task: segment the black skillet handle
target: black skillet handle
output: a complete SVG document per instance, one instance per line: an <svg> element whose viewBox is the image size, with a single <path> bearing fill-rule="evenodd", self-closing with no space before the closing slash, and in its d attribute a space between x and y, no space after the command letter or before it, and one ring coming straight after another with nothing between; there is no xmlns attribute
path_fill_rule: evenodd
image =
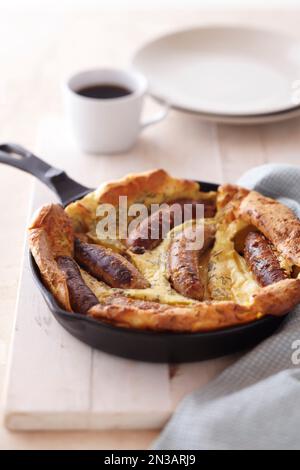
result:
<svg viewBox="0 0 300 470"><path fill-rule="evenodd" d="M91 189L81 185L72 179L68 177L64 171L57 168L53 167L33 154L31 152L16 144L2 144L0 147L0 162L18 168L35 176L57 194L64 206L76 199L78 199L91 191Z"/></svg>

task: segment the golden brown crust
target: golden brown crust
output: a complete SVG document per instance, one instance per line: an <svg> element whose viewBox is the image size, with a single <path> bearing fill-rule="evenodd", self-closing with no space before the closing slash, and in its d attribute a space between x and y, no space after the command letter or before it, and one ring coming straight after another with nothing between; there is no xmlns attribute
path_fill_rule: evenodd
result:
<svg viewBox="0 0 300 470"><path fill-rule="evenodd" d="M97 203L109 203L115 206L119 205L119 195L128 196L128 204L138 201L148 199L157 201L157 196L161 196L161 200L167 201L175 194L189 194L199 190L199 184L192 181L174 178L169 175L164 169L159 169L138 174L130 174L118 181L106 184L103 188L98 191L97 198Z"/></svg>
<svg viewBox="0 0 300 470"><path fill-rule="evenodd" d="M217 206L219 218L228 223L233 220L236 216L236 211L238 210L242 200L249 194L249 190L236 185L225 184L218 187L217 202Z"/></svg>
<svg viewBox="0 0 300 470"><path fill-rule="evenodd" d="M183 180L171 177L167 172L161 169L158 169L137 174L130 174L124 178L101 186L95 191L89 194L79 201L71 204L66 208L66 212L74 222L74 229L77 231L86 231L91 228L92 223L95 219L97 209L100 204L111 204L117 208L119 204L119 195L127 196L128 200L128 206L135 202L147 202L145 204L158 203L172 199L175 195L179 197L192 197L199 192L199 184L190 180Z"/></svg>
<svg viewBox="0 0 300 470"><path fill-rule="evenodd" d="M44 230L47 235L47 239L49 244L49 248L51 251L54 258L58 256L73 256L73 241L74 237L72 223L71 219L66 214L63 208L57 204L49 204L42 207L35 215L29 227L29 231L40 228Z"/></svg>
<svg viewBox="0 0 300 470"><path fill-rule="evenodd" d="M71 308L66 280L65 276L59 268L54 258L50 243L46 231L42 228L32 228L29 233L29 243L32 254L39 268L43 281L61 306L70 312Z"/></svg>
<svg viewBox="0 0 300 470"><path fill-rule="evenodd" d="M58 266L56 258L60 256L73 256L73 241L74 237L73 233L72 222L60 205L56 204L49 204L42 207L35 215L29 228L29 244L31 251L40 270L41 275L46 285L53 294L60 305L69 311L72 310L70 300L66 276Z"/></svg>
<svg viewBox="0 0 300 470"><path fill-rule="evenodd" d="M256 191L252 191L242 200L239 211L242 218L259 229L273 244L279 252L297 266L300 266L300 222L291 209L280 203L270 198L263 196Z"/></svg>
<svg viewBox="0 0 300 470"><path fill-rule="evenodd" d="M257 312L250 308L245 306L239 305L233 302L223 302L215 303L204 302L194 307L173 307L164 305L154 306L135 305L137 301L133 301L130 303L122 301L121 305L117 302L113 302L108 305L103 305L99 304L89 310L88 315L94 318L111 322L120 326L158 331L188 332L207 331L252 321L258 318Z"/></svg>
<svg viewBox="0 0 300 470"><path fill-rule="evenodd" d="M288 312L300 302L300 279L296 279L286 279L261 289L254 297L253 304L253 308L265 315L265 314L280 316Z"/></svg>
<svg viewBox="0 0 300 470"><path fill-rule="evenodd" d="M89 310L88 315L94 318L108 321L121 326L160 331L186 332L207 331L251 322L267 315L281 316L290 311L300 300L300 279L288 279L261 289L250 305L240 305L234 302L227 301L213 302L203 302L192 307L173 307L152 302L143 302L122 297L113 297L107 300L107 304L98 304Z"/></svg>
<svg viewBox="0 0 300 470"><path fill-rule="evenodd" d="M225 300L197 301L186 302L184 297L171 303L169 295L166 304L134 297L133 293L100 285L101 295L95 294L92 287L91 299L96 302L94 294L100 302L89 308L84 304L89 316L122 326L148 330L187 332L206 331L249 322L268 314L281 316L300 302L300 279L286 279L262 288L257 285L248 273L242 288L252 289L246 300L227 300L236 298L234 293ZM91 238L90 230L95 221L96 210L100 203L117 204L119 195L128 195L128 203L144 201L147 205L153 202L168 202L178 198L200 198L198 183L172 178L161 169L143 174L130 176L118 182L109 184L90 194L81 201L69 206L65 211L59 205L49 205L42 208L35 218L29 230L30 248L39 267L43 280L60 304L67 310L72 310L70 284L70 277L63 265L56 262L61 257L73 258L74 230L80 232L76 235L83 241ZM231 250L228 273L232 276L231 281L239 285L241 277L245 271L245 260L234 249L234 245L230 237L234 235L236 229L243 230L253 226L262 232L274 245L278 251L296 265L300 266L300 222L291 211L284 206L254 192L232 185L224 185L219 189L218 197L217 230L223 229L218 238L221 250L229 246ZM227 245L222 245L222 236L228 237ZM238 277L232 270L241 268ZM87 292L83 283L82 288L83 296ZM226 263L226 257L221 257L222 263ZM81 276L87 282L86 274Z"/></svg>

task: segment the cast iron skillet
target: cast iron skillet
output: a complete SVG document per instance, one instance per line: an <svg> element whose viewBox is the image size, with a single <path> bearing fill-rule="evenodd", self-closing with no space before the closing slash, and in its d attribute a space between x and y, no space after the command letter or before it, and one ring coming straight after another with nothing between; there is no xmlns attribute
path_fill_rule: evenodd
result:
<svg viewBox="0 0 300 470"><path fill-rule="evenodd" d="M49 308L59 323L74 336L89 345L110 354L132 359L151 362L188 362L208 359L236 352L254 345L272 334L283 321L283 317L268 316L251 323L210 332L192 333L151 332L118 327L78 314L67 312L60 308L53 296L46 288L42 282L38 267L30 253L30 262L34 278ZM35 176L55 192L59 197L63 206L81 198L91 190L70 179L65 172L51 166L20 146L13 144L2 144L0 148L0 163L4 163L30 173ZM202 191L216 190L219 185L212 183L200 182Z"/></svg>

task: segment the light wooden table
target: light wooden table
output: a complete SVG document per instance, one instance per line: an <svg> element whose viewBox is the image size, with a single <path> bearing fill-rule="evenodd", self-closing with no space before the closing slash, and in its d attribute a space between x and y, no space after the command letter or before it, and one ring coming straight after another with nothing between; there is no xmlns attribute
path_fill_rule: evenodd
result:
<svg viewBox="0 0 300 470"><path fill-rule="evenodd" d="M240 23L274 27L299 34L300 11L255 12L186 10L133 12L90 10L31 11L27 10L16 12L0 11L0 60L1 66L0 89L0 141L15 141L33 149L38 123L45 113L61 113L59 84L68 73L77 69L107 65L127 66L136 47L155 36L178 27L182 28L207 22ZM164 166L171 152L177 152L179 159L184 157L185 146L195 145L195 158L203 158L204 174L211 179L233 181L248 168L269 161L280 161L299 164L300 134L300 120L258 127L219 126L202 124L197 118L173 112L174 129L166 126L166 133L173 132L171 140L168 134L166 141L172 141L172 145L165 149L165 161L155 161L156 148L163 149L166 142L156 136L154 127L139 143L134 155L140 150L142 158L151 158L155 166ZM10 339L12 330L20 264L32 177L11 168L0 166L0 206L1 220L0 245L0 389L3 389ZM0 448L34 449L39 448L105 448L109 449L146 448L158 433L152 432L28 433L10 433L0 426ZM215 144L208 149L208 155L217 152L213 167L208 157L197 155L196 143L206 132L213 133ZM182 119L190 122L188 135L183 136L180 132L180 123ZM192 160L188 160L187 165L192 165Z"/></svg>

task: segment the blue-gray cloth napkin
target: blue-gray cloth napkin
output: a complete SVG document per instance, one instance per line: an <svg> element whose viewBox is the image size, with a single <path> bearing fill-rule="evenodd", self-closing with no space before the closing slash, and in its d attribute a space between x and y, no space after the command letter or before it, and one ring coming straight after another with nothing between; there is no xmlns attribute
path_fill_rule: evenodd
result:
<svg viewBox="0 0 300 470"><path fill-rule="evenodd" d="M153 449L173 450L220 449L300 449L300 305L288 317L278 331L269 338L261 343L224 371L213 381L204 388L189 395L181 402L170 421L154 444ZM300 167L278 164L262 165L249 171L238 181L238 184L258 191L265 195L279 200L292 208L300 218Z"/></svg>

